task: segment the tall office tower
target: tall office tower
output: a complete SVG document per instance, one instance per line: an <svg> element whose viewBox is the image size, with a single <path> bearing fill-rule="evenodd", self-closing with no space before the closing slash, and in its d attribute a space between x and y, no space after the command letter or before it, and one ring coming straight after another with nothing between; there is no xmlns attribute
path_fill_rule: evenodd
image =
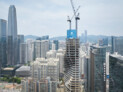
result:
<svg viewBox="0 0 123 92"><path fill-rule="evenodd" d="M108 38L103 38L103 44L104 46L108 46Z"/></svg>
<svg viewBox="0 0 123 92"><path fill-rule="evenodd" d="M108 46L108 38L104 38L100 40L99 41L99 46Z"/></svg>
<svg viewBox="0 0 123 92"><path fill-rule="evenodd" d="M29 62L34 60L34 45L33 40L29 39L26 41L27 45L27 61Z"/></svg>
<svg viewBox="0 0 123 92"><path fill-rule="evenodd" d="M106 47L98 46L91 46L90 51L90 92L106 92Z"/></svg>
<svg viewBox="0 0 123 92"><path fill-rule="evenodd" d="M41 40L49 40L49 35L45 35L47 36L43 36L42 35Z"/></svg>
<svg viewBox="0 0 123 92"><path fill-rule="evenodd" d="M42 58L46 58L46 54L49 50L49 40L45 40L41 41L41 56Z"/></svg>
<svg viewBox="0 0 123 92"><path fill-rule="evenodd" d="M41 40L36 40L34 43L34 53L35 57L34 55L35 60L37 58L43 57L41 58L46 58L46 54L49 50L49 40L45 40L39 41Z"/></svg>
<svg viewBox="0 0 123 92"><path fill-rule="evenodd" d="M55 50L58 50L59 48L59 41L57 40L53 40L53 42L55 45Z"/></svg>
<svg viewBox="0 0 123 92"><path fill-rule="evenodd" d="M112 49L112 53L117 52L122 55L123 55L123 37L113 37L112 35L111 39Z"/></svg>
<svg viewBox="0 0 123 92"><path fill-rule="evenodd" d="M80 54L80 72L81 78L82 78L84 83L82 84L84 84L84 88L85 92L89 92L88 88L89 88L90 77L89 79L90 75L90 69L89 71L90 67L90 65L89 67L90 62L87 50L85 44L82 44L80 47L80 51L79 49L80 53L79 56Z"/></svg>
<svg viewBox="0 0 123 92"><path fill-rule="evenodd" d="M68 30L67 32L66 47L66 51L64 59L64 74L65 88L65 92L81 92L80 76L80 72L79 61L79 38L78 40L76 30Z"/></svg>
<svg viewBox="0 0 123 92"><path fill-rule="evenodd" d="M83 43L87 43L87 30L85 30L83 34L82 32L81 39L82 44Z"/></svg>
<svg viewBox="0 0 123 92"><path fill-rule="evenodd" d="M85 30L85 43L87 43L87 30Z"/></svg>
<svg viewBox="0 0 123 92"><path fill-rule="evenodd" d="M123 56L120 55L116 53L114 54L107 54L107 62L109 66L106 68L108 68L107 71L108 69L107 74L107 82L110 82L106 84L109 85L109 91L106 92L123 92L123 77L122 79L123 75Z"/></svg>
<svg viewBox="0 0 123 92"><path fill-rule="evenodd" d="M17 60L18 58L17 63L18 65L20 62L20 44L23 43L24 43L24 35L18 35L17 40L18 38L18 45L17 43L18 47L17 45L18 49L17 53L18 52Z"/></svg>
<svg viewBox="0 0 123 92"><path fill-rule="evenodd" d="M7 40L7 57L8 65L13 65L17 64L17 53L18 49L17 44L18 44L17 39L17 22L16 13L16 9L14 5L11 5L9 8L8 21L8 25Z"/></svg>
<svg viewBox="0 0 123 92"><path fill-rule="evenodd" d="M81 43L84 43L84 35L85 37L84 33L82 33L80 39Z"/></svg>
<svg viewBox="0 0 123 92"><path fill-rule="evenodd" d="M35 58L40 58L41 56L41 41L40 40L36 40L34 43L34 52Z"/></svg>
<svg viewBox="0 0 123 92"><path fill-rule="evenodd" d="M27 64L27 44L25 43L21 43L20 46L20 64Z"/></svg>
<svg viewBox="0 0 123 92"><path fill-rule="evenodd" d="M45 35L47 36L38 37L36 40L49 40L49 35Z"/></svg>
<svg viewBox="0 0 123 92"><path fill-rule="evenodd" d="M114 49L114 41L115 37L113 36L111 36L111 53L113 54L115 52Z"/></svg>
<svg viewBox="0 0 123 92"><path fill-rule="evenodd" d="M6 34L7 28L7 24L6 20L0 19L0 70L2 65L3 67L7 64L7 60L6 49Z"/></svg>

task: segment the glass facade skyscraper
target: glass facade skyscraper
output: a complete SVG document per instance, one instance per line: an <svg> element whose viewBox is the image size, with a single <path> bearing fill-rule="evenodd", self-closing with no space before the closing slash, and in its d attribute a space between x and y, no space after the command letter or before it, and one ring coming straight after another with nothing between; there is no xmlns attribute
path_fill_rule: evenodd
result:
<svg viewBox="0 0 123 92"><path fill-rule="evenodd" d="M112 51L112 53L117 52L121 55L123 55L123 37L116 37L112 36L111 39Z"/></svg>
<svg viewBox="0 0 123 92"><path fill-rule="evenodd" d="M123 56L119 55L112 54L110 55L109 56L109 77L110 75L109 80L109 92L123 92Z"/></svg>
<svg viewBox="0 0 123 92"><path fill-rule="evenodd" d="M6 48L6 37L7 25L7 21L2 19L0 19L0 69L3 65L3 67L6 66L7 61Z"/></svg>
<svg viewBox="0 0 123 92"><path fill-rule="evenodd" d="M91 87L90 88L90 92L106 92L106 47L100 46L91 46L90 53L90 83Z"/></svg>
<svg viewBox="0 0 123 92"><path fill-rule="evenodd" d="M18 45L16 44L18 44L17 35L17 22L16 13L16 9L14 5L10 5L9 9L8 20L8 24L7 39L7 55L8 53L7 58L7 62L8 60L7 64L9 65L13 65L17 64L18 60L17 56L18 52L17 53L18 49Z"/></svg>

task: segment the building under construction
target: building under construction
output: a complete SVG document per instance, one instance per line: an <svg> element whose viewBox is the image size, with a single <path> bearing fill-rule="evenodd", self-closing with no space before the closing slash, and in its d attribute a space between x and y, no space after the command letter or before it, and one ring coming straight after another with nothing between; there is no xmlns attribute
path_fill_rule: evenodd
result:
<svg viewBox="0 0 123 92"><path fill-rule="evenodd" d="M66 46L66 50L64 63L64 78L65 92L82 92L82 87L80 79L80 72L79 57L79 40L77 36L78 26L78 20L80 20L79 16L79 12L78 14L76 14L78 10L80 7L80 5L76 11L72 0L70 0L71 2L71 3L73 10L74 15L73 16L70 20L69 16L68 19L69 17L68 21L70 24L70 28L67 32ZM71 28L72 18L75 17L75 30L72 30Z"/></svg>
<svg viewBox="0 0 123 92"><path fill-rule="evenodd" d="M66 44L66 48L64 67L65 69L64 74L65 88L65 92L81 92L80 77L79 58L79 40L76 36L76 30L68 30L67 35Z"/></svg>

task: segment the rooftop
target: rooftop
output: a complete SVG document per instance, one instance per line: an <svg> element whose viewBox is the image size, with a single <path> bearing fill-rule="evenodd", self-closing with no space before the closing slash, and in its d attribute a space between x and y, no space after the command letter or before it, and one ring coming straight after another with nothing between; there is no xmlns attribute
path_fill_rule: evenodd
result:
<svg viewBox="0 0 123 92"><path fill-rule="evenodd" d="M7 68L3 68L3 70L14 70L14 68L6 67Z"/></svg>
<svg viewBox="0 0 123 92"><path fill-rule="evenodd" d="M30 71L30 66L22 66L15 71Z"/></svg>

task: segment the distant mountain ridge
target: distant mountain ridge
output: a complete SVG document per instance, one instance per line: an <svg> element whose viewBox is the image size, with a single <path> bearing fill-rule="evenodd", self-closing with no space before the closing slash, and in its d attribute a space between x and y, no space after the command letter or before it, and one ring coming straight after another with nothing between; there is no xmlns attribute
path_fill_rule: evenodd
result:
<svg viewBox="0 0 123 92"><path fill-rule="evenodd" d="M106 36L109 40L110 42L111 36L99 35L88 35L87 40L89 41L87 42L97 43L99 39L106 38ZM51 40L56 40L65 41L66 37L67 36L59 36L57 37L53 37L49 39ZM33 39L34 40L40 36L30 35L26 35L25 37L25 41L28 39ZM79 37L80 39L80 36Z"/></svg>
<svg viewBox="0 0 123 92"><path fill-rule="evenodd" d="M31 39L34 40L40 36L31 35L27 35L25 37L24 35L25 42L27 39Z"/></svg>

